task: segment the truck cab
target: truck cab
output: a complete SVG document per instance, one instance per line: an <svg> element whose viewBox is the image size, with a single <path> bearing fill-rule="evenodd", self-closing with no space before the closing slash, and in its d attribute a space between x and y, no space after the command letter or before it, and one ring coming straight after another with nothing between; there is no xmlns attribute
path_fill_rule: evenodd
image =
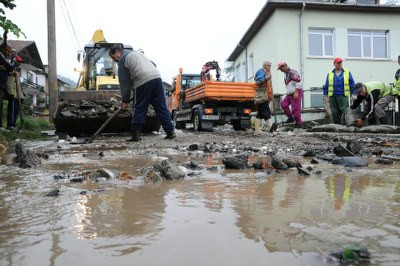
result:
<svg viewBox="0 0 400 266"><path fill-rule="evenodd" d="M168 105L170 113L173 114L173 111L181 110L186 107L188 107L188 103L185 100L185 94L186 90L197 85L201 83L201 74L182 74L181 70L180 68L180 73L175 77L173 79L172 85L172 89L170 95L168 99Z"/></svg>

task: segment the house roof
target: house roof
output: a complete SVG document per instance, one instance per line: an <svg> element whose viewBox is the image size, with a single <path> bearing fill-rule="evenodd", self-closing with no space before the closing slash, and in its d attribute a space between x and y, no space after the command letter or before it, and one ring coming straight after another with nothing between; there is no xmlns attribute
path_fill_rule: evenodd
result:
<svg viewBox="0 0 400 266"><path fill-rule="evenodd" d="M35 42L34 41L14 40L8 40L7 43L9 46L16 50L17 54L23 59L23 63L30 64L40 69L44 70L44 67L38 50Z"/></svg>
<svg viewBox="0 0 400 266"><path fill-rule="evenodd" d="M277 8L300 9L303 7L303 1L280 1L268 0L257 16L226 61L235 61L236 59L262 27L272 14ZM400 6L376 5L358 5L342 3L322 2L304 1L305 6L305 10L318 10L341 11L341 12L348 11L364 12L385 13L400 13Z"/></svg>

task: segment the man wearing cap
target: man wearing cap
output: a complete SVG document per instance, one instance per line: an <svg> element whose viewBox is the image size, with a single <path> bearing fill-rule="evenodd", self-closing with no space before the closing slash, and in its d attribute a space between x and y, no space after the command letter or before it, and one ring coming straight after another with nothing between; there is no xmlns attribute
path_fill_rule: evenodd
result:
<svg viewBox="0 0 400 266"><path fill-rule="evenodd" d="M387 124L387 118L384 109L388 106L390 102L395 101L398 92L396 88L387 83L375 81L363 83L360 82L355 84L354 89L358 96L350 108L355 109L360 105L363 100L366 100L367 104L365 111L362 116L357 122L357 126L362 127L365 120L368 120L369 124L375 124L377 119L381 124Z"/></svg>
<svg viewBox="0 0 400 266"><path fill-rule="evenodd" d="M277 66L277 70L282 71L285 75L284 80L287 90L287 94L280 104L285 113L288 118L286 122L289 123L296 122L295 127L297 128L301 128L302 120L301 116L301 112L302 94L303 94L300 82L301 82L301 78L299 74L296 70L289 68L285 61L280 61ZM290 105L291 107L292 110L290 110Z"/></svg>
<svg viewBox="0 0 400 266"><path fill-rule="evenodd" d="M17 86L16 82L19 77L20 69L19 67L23 59L14 53L16 63L14 71L9 73L9 77L7 83L7 97L8 101L7 114L7 130L14 130L16 125L17 118L20 110L20 102L22 103L24 97L20 87Z"/></svg>
<svg viewBox="0 0 400 266"><path fill-rule="evenodd" d="M341 118L344 113L349 106L349 96L354 93L354 81L351 73L348 69L342 68L342 58L334 58L334 64L335 68L327 74L326 82L323 88L324 98L328 97L333 118L335 124L341 124Z"/></svg>

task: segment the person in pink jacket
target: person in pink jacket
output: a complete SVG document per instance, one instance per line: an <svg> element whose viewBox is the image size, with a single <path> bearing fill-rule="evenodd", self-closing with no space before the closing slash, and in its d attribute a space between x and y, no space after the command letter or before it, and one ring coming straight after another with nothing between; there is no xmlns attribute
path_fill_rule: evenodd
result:
<svg viewBox="0 0 400 266"><path fill-rule="evenodd" d="M289 123L296 122L295 127L300 129L302 124L301 111L302 98L303 92L301 86L301 78L299 74L296 70L289 68L286 62L282 61L277 64L277 70L282 71L285 75L284 80L286 87L287 92L284 98L281 103L281 106L285 113L288 118L286 122Z"/></svg>

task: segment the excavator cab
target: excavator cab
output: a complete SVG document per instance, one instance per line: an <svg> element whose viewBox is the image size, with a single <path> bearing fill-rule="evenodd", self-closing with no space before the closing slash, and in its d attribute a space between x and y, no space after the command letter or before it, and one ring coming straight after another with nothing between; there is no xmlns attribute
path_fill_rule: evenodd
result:
<svg viewBox="0 0 400 266"><path fill-rule="evenodd" d="M118 76L117 75L118 71L118 67L116 63L110 58L108 54L109 50L114 43L107 43L101 42L93 44L86 45L84 54L82 78L80 86L85 88L87 90L118 90L119 88ZM120 44L126 50L132 50L132 47L128 46L124 46Z"/></svg>

